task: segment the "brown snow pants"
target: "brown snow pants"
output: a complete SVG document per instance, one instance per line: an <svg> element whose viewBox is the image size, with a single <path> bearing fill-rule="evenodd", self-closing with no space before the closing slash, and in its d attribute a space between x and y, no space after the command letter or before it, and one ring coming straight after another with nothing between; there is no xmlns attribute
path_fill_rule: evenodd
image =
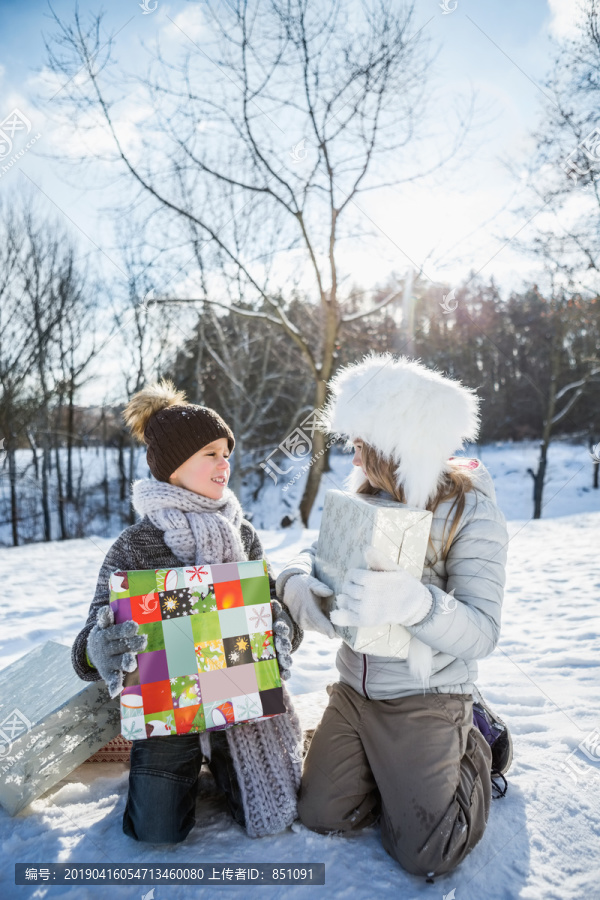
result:
<svg viewBox="0 0 600 900"><path fill-rule="evenodd" d="M384 849L408 871L418 875L439 875L453 870L482 837L488 818L491 799L491 748L472 723L472 695L430 693L389 700L368 700L342 682L327 686L330 702L315 733L305 761L298 806L299 816L306 827L321 833L349 833L373 823L381 811L381 832Z"/></svg>

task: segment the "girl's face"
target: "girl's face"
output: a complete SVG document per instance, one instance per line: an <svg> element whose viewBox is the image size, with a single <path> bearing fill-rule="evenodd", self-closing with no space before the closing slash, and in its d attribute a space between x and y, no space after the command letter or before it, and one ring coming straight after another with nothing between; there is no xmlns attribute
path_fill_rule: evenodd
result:
<svg viewBox="0 0 600 900"><path fill-rule="evenodd" d="M228 483L230 472L229 456L230 456L227 438L220 438L203 447L181 465L169 478L170 483L174 485L215 500L221 499Z"/></svg>

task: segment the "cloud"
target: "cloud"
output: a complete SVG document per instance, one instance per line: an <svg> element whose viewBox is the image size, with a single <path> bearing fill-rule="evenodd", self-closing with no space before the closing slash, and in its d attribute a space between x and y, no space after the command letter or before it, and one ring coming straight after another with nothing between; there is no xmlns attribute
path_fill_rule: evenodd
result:
<svg viewBox="0 0 600 900"><path fill-rule="evenodd" d="M205 13L197 4L181 12L174 17L173 22L164 27L163 32L168 38L176 40L179 42L186 36L190 41L197 42L207 38L208 34Z"/></svg>
<svg viewBox="0 0 600 900"><path fill-rule="evenodd" d="M573 37L577 31L577 24L583 19L583 5L582 0L548 0L551 16L549 28L552 35L558 38Z"/></svg>

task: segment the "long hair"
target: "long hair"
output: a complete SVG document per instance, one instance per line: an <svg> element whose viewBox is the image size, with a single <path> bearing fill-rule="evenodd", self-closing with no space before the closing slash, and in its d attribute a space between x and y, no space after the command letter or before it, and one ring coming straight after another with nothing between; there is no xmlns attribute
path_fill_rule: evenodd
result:
<svg viewBox="0 0 600 900"><path fill-rule="evenodd" d="M466 470L453 466L445 476L436 496L428 504L426 508L433 513L444 500L454 499L444 523L442 545L442 559L445 561L455 536L465 505L465 494L474 488L470 475ZM358 489L357 493L371 495L376 494L380 489L387 492L400 503L406 503L403 487L396 484L395 471L396 464L382 455L370 445L361 442L361 460L368 477ZM448 536L444 539L448 520L454 511L453 519ZM430 537L429 542L436 557L434 562L438 562L438 556Z"/></svg>

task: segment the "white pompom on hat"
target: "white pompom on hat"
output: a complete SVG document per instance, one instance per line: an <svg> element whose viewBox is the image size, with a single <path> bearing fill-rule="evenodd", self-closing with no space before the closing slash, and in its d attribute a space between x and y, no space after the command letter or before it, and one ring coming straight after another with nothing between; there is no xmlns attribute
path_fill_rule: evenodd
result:
<svg viewBox="0 0 600 900"><path fill-rule="evenodd" d="M340 369L328 384L331 395L323 411L322 420L324 430L353 441L359 438L396 464L396 483L404 488L407 505L424 509L429 501L436 496L444 475L451 468L447 458L462 447L463 441L476 441L479 431L479 398L473 390L408 357L395 358L390 354L370 354L360 362Z"/></svg>

